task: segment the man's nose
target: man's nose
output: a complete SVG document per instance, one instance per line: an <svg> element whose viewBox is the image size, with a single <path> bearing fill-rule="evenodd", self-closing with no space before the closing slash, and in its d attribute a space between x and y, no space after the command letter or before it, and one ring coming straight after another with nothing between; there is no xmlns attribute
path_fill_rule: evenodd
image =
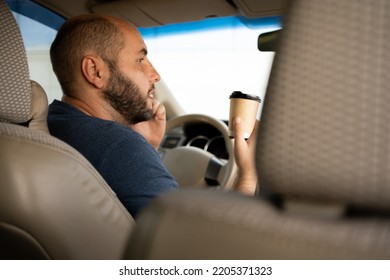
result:
<svg viewBox="0 0 390 280"><path fill-rule="evenodd" d="M150 66L150 76L151 82L155 83L156 82L160 81L161 79L160 75L159 74L152 64L152 63L149 62Z"/></svg>

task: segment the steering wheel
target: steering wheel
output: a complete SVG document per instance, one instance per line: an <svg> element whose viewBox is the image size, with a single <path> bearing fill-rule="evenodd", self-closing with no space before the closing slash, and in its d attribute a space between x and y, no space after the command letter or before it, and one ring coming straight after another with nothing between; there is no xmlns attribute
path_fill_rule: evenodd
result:
<svg viewBox="0 0 390 280"><path fill-rule="evenodd" d="M237 168L234 159L233 144L233 140L229 138L227 125L223 122L207 115L195 114L188 114L175 117L169 120L166 127L166 135L176 127L182 127L189 123L205 123L214 127L222 134L229 157L228 161L222 161L211 153L200 148L189 146L181 146L170 149L164 149L162 158L165 165L169 171L175 178L181 187L209 187L208 180L216 181L219 187L226 189L233 189L235 176Z"/></svg>

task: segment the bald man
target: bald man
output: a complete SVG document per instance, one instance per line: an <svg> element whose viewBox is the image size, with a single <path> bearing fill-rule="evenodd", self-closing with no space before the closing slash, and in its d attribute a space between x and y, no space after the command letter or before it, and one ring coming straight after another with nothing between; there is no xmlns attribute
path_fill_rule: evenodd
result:
<svg viewBox="0 0 390 280"><path fill-rule="evenodd" d="M55 100L49 107L48 122L50 133L71 145L87 158L107 182L133 217L136 217L140 210L154 198L160 194L178 189L178 184L163 165L157 151L165 132L166 117L164 107L154 98L155 84L160 80L160 76L148 59L146 46L139 32L132 24L113 17L94 15L84 15L68 19L60 29L51 47L50 52L53 69L63 90L62 101ZM246 142L241 132L240 119L235 121L236 135L235 156L239 168L237 186L238 191L248 194L253 194L256 186L257 178L254 166L254 138Z"/></svg>

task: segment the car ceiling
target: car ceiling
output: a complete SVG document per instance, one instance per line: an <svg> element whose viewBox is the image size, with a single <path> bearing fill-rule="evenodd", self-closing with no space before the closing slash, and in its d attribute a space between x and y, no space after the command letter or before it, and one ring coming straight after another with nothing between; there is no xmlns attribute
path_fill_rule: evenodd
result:
<svg viewBox="0 0 390 280"><path fill-rule="evenodd" d="M212 17L220 17L236 15L252 18L267 16L281 15L285 8L288 0L33 0L37 3L50 9L60 15L66 18L80 14L91 13L97 13L110 15L127 20L139 27L149 27L182 22L190 22Z"/></svg>

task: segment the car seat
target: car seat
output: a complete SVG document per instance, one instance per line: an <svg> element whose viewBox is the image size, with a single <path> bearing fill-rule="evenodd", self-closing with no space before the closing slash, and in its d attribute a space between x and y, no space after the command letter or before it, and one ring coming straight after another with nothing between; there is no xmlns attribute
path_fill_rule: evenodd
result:
<svg viewBox="0 0 390 280"><path fill-rule="evenodd" d="M260 198L250 198L234 193L225 193L213 191L201 191L181 192L167 195L154 202L140 215L125 258L138 259L390 259L390 96L389 65L390 34L390 2L386 0L295 0L290 2L283 24L266 94L259 130L256 157L260 188Z"/></svg>
<svg viewBox="0 0 390 280"><path fill-rule="evenodd" d="M19 28L8 6L0 0L0 45L0 71L1 75L0 96L0 259L117 259L121 258L130 233L134 225L133 219L103 179L86 159L70 146L48 134L46 122L47 110L47 98L42 88L36 82L30 82L26 55Z"/></svg>

